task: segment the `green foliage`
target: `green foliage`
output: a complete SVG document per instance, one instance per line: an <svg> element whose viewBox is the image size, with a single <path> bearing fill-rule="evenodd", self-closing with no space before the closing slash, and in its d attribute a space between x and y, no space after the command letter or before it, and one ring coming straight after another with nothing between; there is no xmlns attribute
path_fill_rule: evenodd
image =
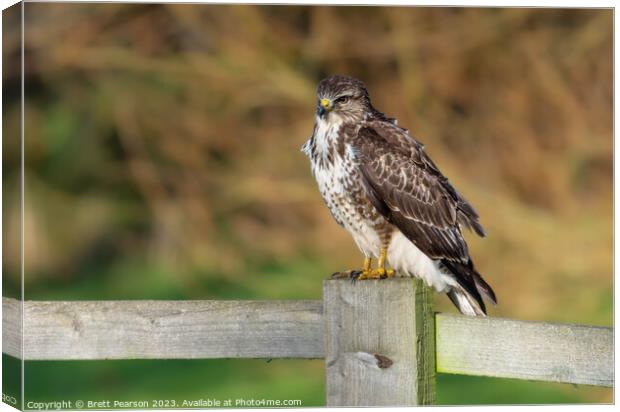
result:
<svg viewBox="0 0 620 412"><path fill-rule="evenodd" d="M160 400L173 399L180 403L184 400L213 399L301 399L303 406L320 406L324 404L324 385L323 366L321 361L295 360L170 360L51 362L28 362L26 366L26 392L28 401L49 401L66 399L97 400Z"/></svg>
<svg viewBox="0 0 620 412"><path fill-rule="evenodd" d="M131 361L86 361L52 362L33 361L26 363L26 399L31 401L82 400L140 400L173 399L180 403L184 400L210 399L301 399L303 407L324 406L324 366L321 360L135 360ZM437 380L438 405L527 404L593 402L592 395L603 396L609 390L558 384L439 374ZM5 355L5 368L17 367L7 362Z"/></svg>

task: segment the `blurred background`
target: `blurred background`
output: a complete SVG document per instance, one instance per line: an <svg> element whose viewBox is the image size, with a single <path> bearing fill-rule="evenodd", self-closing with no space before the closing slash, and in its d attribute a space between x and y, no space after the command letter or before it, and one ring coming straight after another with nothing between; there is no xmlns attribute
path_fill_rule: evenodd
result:
<svg viewBox="0 0 620 412"><path fill-rule="evenodd" d="M323 204L300 147L313 131L316 83L329 73L349 74L366 82L375 106L411 130L449 179L476 206L489 237L467 236L477 267L497 292L499 305L490 309L491 316L612 326L612 10L258 6L78 4L25 4L25 157L26 161L25 282L27 299L321 299L321 281L333 272L359 265L361 258L351 238L332 219ZM324 368L321 360L221 360L183 361L27 362L26 396L27 400L239 397L302 399L304 406L324 405ZM442 375L437 379L440 404L612 402L612 389ZM19 143L20 66L6 64L3 71L5 132L4 145L4 295L16 295L19 288ZM20 58L19 28L4 23L4 57ZM436 311L456 312L445 296L436 296Z"/></svg>

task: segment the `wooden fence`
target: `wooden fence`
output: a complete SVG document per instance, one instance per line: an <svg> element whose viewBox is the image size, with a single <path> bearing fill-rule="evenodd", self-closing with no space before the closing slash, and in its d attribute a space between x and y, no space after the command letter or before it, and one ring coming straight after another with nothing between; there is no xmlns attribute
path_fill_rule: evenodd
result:
<svg viewBox="0 0 620 412"><path fill-rule="evenodd" d="M606 386L613 387L613 332L611 328L519 321L495 318L475 318L431 312L431 291L418 281L411 279L392 279L388 281L364 281L330 280L324 281L324 300L267 301L25 301L3 298L3 351L11 356L28 360L253 358L324 358L326 363L326 402L328 406L419 405L435 403L435 376L436 372Z"/></svg>

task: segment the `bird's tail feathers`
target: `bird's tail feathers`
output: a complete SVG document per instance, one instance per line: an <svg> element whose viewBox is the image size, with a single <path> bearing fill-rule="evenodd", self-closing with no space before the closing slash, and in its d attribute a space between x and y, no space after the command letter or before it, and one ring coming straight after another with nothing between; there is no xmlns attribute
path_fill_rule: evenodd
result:
<svg viewBox="0 0 620 412"><path fill-rule="evenodd" d="M441 262L453 273L456 282L447 293L449 297L462 314L473 316L486 316L486 308L483 299L483 297L494 304L498 303L493 289L484 280L474 267L471 261L467 264L445 261Z"/></svg>
<svg viewBox="0 0 620 412"><path fill-rule="evenodd" d="M495 294L493 290L490 286L482 277L478 272L474 270L473 274L473 278L475 283L476 288L481 295L483 296L495 305L497 304L497 299Z"/></svg>
<svg viewBox="0 0 620 412"><path fill-rule="evenodd" d="M473 215L465 214L463 211L459 210L457 214L457 219L460 224L468 229L473 231L481 237L485 237L486 235L484 229L480 223L477 216L471 208Z"/></svg>
<svg viewBox="0 0 620 412"><path fill-rule="evenodd" d="M451 288L451 289L447 294L450 299L462 314L470 316L486 316L486 310L483 303L475 298L460 285L458 284Z"/></svg>

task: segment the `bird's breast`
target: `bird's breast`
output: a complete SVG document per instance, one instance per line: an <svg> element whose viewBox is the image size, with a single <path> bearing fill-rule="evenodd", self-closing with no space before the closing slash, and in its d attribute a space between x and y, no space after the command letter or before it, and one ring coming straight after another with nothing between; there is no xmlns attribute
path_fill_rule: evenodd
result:
<svg viewBox="0 0 620 412"><path fill-rule="evenodd" d="M340 154L337 150L324 161L318 160L313 165L313 173L316 179L321 195L333 216L340 225L350 230L359 229L363 226L371 225L381 219L381 217L369 200L362 182L360 173L351 151L345 149L344 154Z"/></svg>

